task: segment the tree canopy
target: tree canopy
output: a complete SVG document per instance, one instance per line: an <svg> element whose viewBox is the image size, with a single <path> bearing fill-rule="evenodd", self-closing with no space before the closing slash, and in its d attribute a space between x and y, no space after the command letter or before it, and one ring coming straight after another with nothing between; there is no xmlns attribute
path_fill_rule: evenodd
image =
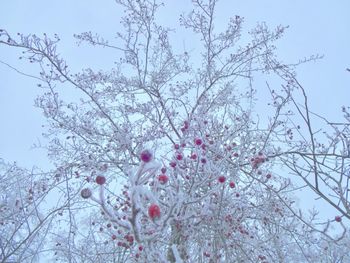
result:
<svg viewBox="0 0 350 263"><path fill-rule="evenodd" d="M157 23L157 13L162 4L149 0L115 0L126 11L121 19L122 30L108 40L96 33L86 32L74 35L79 44L87 43L96 48L105 48L113 52L114 68L97 71L88 67L74 73L57 48L59 36L13 34L4 29L0 29L0 44L21 50L20 59L39 65L38 86L44 91L34 102L47 119L48 127L45 136L50 141L47 151L56 169L50 171L28 170L2 162L0 188L0 258L1 262L32 262L49 255L58 262L341 262L350 262L348 224L350 217L349 191L350 157L350 115L347 107L343 107L344 122L332 122L311 111L306 90L296 77L299 64L321 59L315 55L296 64L282 62L276 54L275 42L283 36L286 27L269 28L262 22L246 34L243 29L244 19L236 14L221 33L215 28L217 0L193 0L193 11L180 17L179 24L193 34L193 41L199 41L196 50L178 50L174 31ZM337 212L332 219L319 221L316 211L303 211L297 197L300 189L311 191ZM254 78L263 78L266 85L258 87ZM256 106L261 98L265 100L263 109ZM313 124L316 118L322 125L321 129ZM70 90L79 95L69 97Z"/></svg>

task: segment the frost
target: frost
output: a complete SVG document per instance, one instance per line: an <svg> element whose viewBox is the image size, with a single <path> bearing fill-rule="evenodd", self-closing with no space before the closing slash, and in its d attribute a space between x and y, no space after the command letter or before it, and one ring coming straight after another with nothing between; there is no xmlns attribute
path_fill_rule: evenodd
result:
<svg viewBox="0 0 350 263"><path fill-rule="evenodd" d="M178 251L176 245L173 245L171 246L173 254L175 258L175 263L183 263L183 261L180 256Z"/></svg>

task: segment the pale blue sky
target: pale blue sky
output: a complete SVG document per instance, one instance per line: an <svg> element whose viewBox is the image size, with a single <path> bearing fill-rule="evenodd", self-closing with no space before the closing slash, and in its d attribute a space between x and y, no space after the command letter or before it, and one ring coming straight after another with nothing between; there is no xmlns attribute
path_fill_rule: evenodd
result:
<svg viewBox="0 0 350 263"><path fill-rule="evenodd" d="M350 73L345 70L350 64L350 19L348 15L350 8L350 1L346 0L335 1L275 0L221 0L218 5L218 11L216 15L218 19L217 27L221 26L232 15L239 15L245 17L245 29L249 31L257 22L265 21L272 27L282 24L290 26L284 38L277 43L280 56L286 61L295 62L299 59L314 54L324 54L325 58L320 61L301 66L298 71L299 77L310 95L310 103L313 110L329 117L339 118L341 105L349 105L350 91ZM113 38L113 33L120 29L119 18L121 11L113 0L62 0L58 1L36 0L27 1L23 0L0 0L0 28L4 28L13 34L17 32L41 34L45 32L50 35L57 33L62 39L59 49L61 54L66 57L71 68L77 70L83 67L103 68L107 69L113 67L113 59L102 49L89 50L85 45L81 50L74 46L73 34L88 31L98 32L103 36ZM0 63L0 118L1 122L0 137L0 157L12 162L16 160L21 164L26 166L46 164L45 151L29 151L31 145L41 138L43 119L39 110L33 108L33 100L40 91L36 86L36 82L18 74L4 65ZM190 7L190 0L169 0L165 1L166 7L161 10L160 22L176 29L179 14ZM17 59L19 55L18 51L0 46L0 60L8 63L27 73L35 73L39 71L28 64L20 64ZM191 46L191 35L181 35L181 29L177 36L180 45Z"/></svg>

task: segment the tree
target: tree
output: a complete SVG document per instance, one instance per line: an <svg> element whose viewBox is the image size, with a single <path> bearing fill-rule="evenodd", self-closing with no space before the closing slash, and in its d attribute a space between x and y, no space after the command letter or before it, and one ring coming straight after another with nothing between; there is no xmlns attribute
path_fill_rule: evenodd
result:
<svg viewBox="0 0 350 263"><path fill-rule="evenodd" d="M44 241L57 213L65 206L57 206L47 211L46 202L52 192L57 190L59 186L55 181L50 179L49 173L44 173L37 169L30 171L20 168L15 164L12 165L4 163L2 159L0 165L1 174L0 191L1 189L0 211L0 229L1 233L0 246L1 252L0 256L1 262L28 262L26 261L37 259L39 252L45 245Z"/></svg>
<svg viewBox="0 0 350 263"><path fill-rule="evenodd" d="M230 19L226 30L218 33L215 28L215 0L193 0L194 9L190 14L181 16L180 23L198 38L203 47L193 52L184 50L176 53L171 46L171 30L156 24L156 14L161 4L147 0L116 0L127 11L122 21L125 31L118 33L118 45L90 32L86 32L75 36L80 42L111 49L121 56L114 69L108 71L95 71L89 68L74 74L57 52L58 35L52 39L47 36L25 35L14 37L4 29L0 33L0 44L23 49L21 58L40 65L39 86L45 91L36 101L36 106L42 109L50 125L47 136L51 139L49 153L56 166L54 188L62 193L59 209L46 209L48 218L57 210L60 218L45 239L53 241L56 261L66 262L234 262L344 262L349 260L349 238L343 218L350 219L348 195L349 138L349 115L344 108L346 121L342 123L327 122L336 132L316 141L315 127L311 124L313 114L308 107L307 95L296 77L296 65L289 65L277 60L274 42L284 35L285 27L281 26L272 31L263 23L252 29L249 42L241 38L243 17L237 16ZM319 224L315 212L310 215L300 212L292 192L299 187L287 176L281 175L281 165L301 178L309 188L340 212L334 219ZM257 74L272 75L279 80L281 88L267 88L271 98L268 121L261 121L255 114L256 90L253 79ZM59 87L66 84L80 92L81 99L64 100ZM333 224L341 227L340 235L329 230ZM297 99L298 92L302 92L302 105ZM101 216L96 213L96 206L101 210ZM13 177L23 176L22 171ZM69 227L57 228L67 223ZM313 57L303 62L319 58Z"/></svg>

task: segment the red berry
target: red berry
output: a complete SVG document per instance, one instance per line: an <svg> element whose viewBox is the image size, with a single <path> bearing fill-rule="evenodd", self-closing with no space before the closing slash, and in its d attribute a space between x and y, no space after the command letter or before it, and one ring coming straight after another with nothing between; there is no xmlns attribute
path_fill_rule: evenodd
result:
<svg viewBox="0 0 350 263"><path fill-rule="evenodd" d="M202 158L201 161L201 163L205 164L207 161L205 158Z"/></svg>
<svg viewBox="0 0 350 263"><path fill-rule="evenodd" d="M267 180L268 179L270 179L272 175L269 173L266 175Z"/></svg>
<svg viewBox="0 0 350 263"><path fill-rule="evenodd" d="M151 204L148 210L148 214L151 219L159 218L160 216L160 207L156 204Z"/></svg>
<svg viewBox="0 0 350 263"><path fill-rule="evenodd" d="M220 183L224 183L226 181L226 177L224 176L220 176L219 175L218 180Z"/></svg>
<svg viewBox="0 0 350 263"><path fill-rule="evenodd" d="M134 241L134 237L131 235L126 235L125 238L129 243L133 243Z"/></svg>
<svg viewBox="0 0 350 263"><path fill-rule="evenodd" d="M229 184L230 188L235 188L235 184L232 180Z"/></svg>
<svg viewBox="0 0 350 263"><path fill-rule="evenodd" d="M335 216L335 221L337 222L341 222L342 220L343 219L339 216Z"/></svg>
<svg viewBox="0 0 350 263"><path fill-rule="evenodd" d="M175 144L174 147L177 151L180 147L179 144Z"/></svg>
<svg viewBox="0 0 350 263"><path fill-rule="evenodd" d="M143 250L143 246L140 245L138 249L140 250L138 251L142 251Z"/></svg>
<svg viewBox="0 0 350 263"><path fill-rule="evenodd" d="M112 240L114 240L118 237L117 236L113 234L112 236Z"/></svg>
<svg viewBox="0 0 350 263"><path fill-rule="evenodd" d="M179 153L176 157L177 160L182 160L183 158L184 157L180 154Z"/></svg>
<svg viewBox="0 0 350 263"><path fill-rule="evenodd" d="M174 168L176 167L176 162L170 162L170 166Z"/></svg>
<svg viewBox="0 0 350 263"><path fill-rule="evenodd" d="M146 163L151 161L152 159L152 154L149 150L145 150L141 152L140 157L141 160Z"/></svg>
<svg viewBox="0 0 350 263"><path fill-rule="evenodd" d="M202 140L200 138L196 138L198 139L195 139L195 143L198 147L199 146L202 144Z"/></svg>
<svg viewBox="0 0 350 263"><path fill-rule="evenodd" d="M161 171L164 175L166 171L166 168L164 166L162 169L161 167Z"/></svg>
<svg viewBox="0 0 350 263"><path fill-rule="evenodd" d="M161 184L166 184L167 183L169 178L168 177L167 175L163 174L161 175L160 176L159 174L158 179Z"/></svg>
<svg viewBox="0 0 350 263"><path fill-rule="evenodd" d="M103 176L97 176L95 181L96 181L97 184L101 185L105 184L106 180L107 179Z"/></svg>
<svg viewBox="0 0 350 263"><path fill-rule="evenodd" d="M190 158L193 159L197 159L197 154L193 153Z"/></svg>

